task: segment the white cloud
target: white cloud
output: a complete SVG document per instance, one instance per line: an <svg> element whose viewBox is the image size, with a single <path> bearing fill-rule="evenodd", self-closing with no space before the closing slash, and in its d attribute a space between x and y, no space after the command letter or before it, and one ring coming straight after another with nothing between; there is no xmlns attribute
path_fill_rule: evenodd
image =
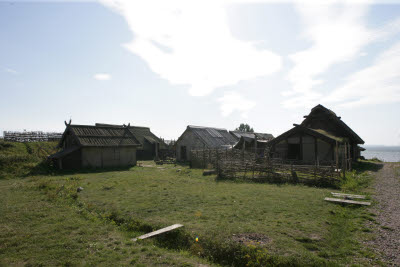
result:
<svg viewBox="0 0 400 267"><path fill-rule="evenodd" d="M400 62L400 42L397 43L385 51L375 59L372 65L356 72L347 78L344 85L334 90L331 94L326 97L326 101L335 103L340 106L345 107L352 107L365 105L369 105L400 102L400 74L399 70Z"/></svg>
<svg viewBox="0 0 400 267"><path fill-rule="evenodd" d="M326 99L324 95L316 90L323 85L325 81L318 76L325 73L336 64L346 62L368 55L363 49L368 45L374 42L385 41L392 37L400 31L400 17L379 28L373 29L367 28L366 23L366 17L368 9L368 5L371 1L360 2L357 4L345 2L331 1L329 5L307 4L297 4L297 9L305 25L304 37L312 42L311 47L299 52L289 55L295 66L289 72L288 78L293 85L292 90L283 93L283 96L289 97L283 103L285 107L302 107L314 105ZM345 100L344 95L356 97L361 97L360 90L367 92L366 89L348 85L343 86L354 91L342 94L342 101L355 104L380 103L385 103L390 97L375 95L375 101L369 100L365 97L356 100L353 98ZM380 65L375 67L371 67L369 72L380 72L384 65L394 64L394 62L384 64L379 58L375 63ZM358 76L361 76L368 71L366 70L352 76L348 80L348 82ZM375 78L376 82L385 80L386 74L380 78ZM375 90L368 86L370 94ZM330 97L331 101L337 93L333 93ZM387 88L388 91L393 92L391 89Z"/></svg>
<svg viewBox="0 0 400 267"><path fill-rule="evenodd" d="M221 103L221 106L220 106L222 114L225 117L231 114L235 111L240 111L243 118L247 118L248 111L249 111L256 106L255 102L247 99L239 93L231 91L232 92L225 92L224 96L218 99L217 101Z"/></svg>
<svg viewBox="0 0 400 267"><path fill-rule="evenodd" d="M107 73L98 73L93 76L94 78L94 79L102 81L110 80L111 79L111 75Z"/></svg>
<svg viewBox="0 0 400 267"><path fill-rule="evenodd" d="M305 26L304 37L312 42L311 47L299 52L290 55L290 59L294 62L294 66L289 73L288 78L293 85L292 90L284 93L284 96L295 96L284 102L285 107L295 107L307 105L314 102L322 96L314 90L315 86L321 85L324 81L317 76L325 72L334 64L351 60L358 56L362 56L361 49L372 40L373 32L365 27L364 18L367 11L367 6L360 4L354 5L342 3L337 3L325 4L320 5L316 4L297 4L296 6L299 13Z"/></svg>
<svg viewBox="0 0 400 267"><path fill-rule="evenodd" d="M158 1L154 0L142 1L108 0L100 0L103 4L115 10L125 18L135 37L130 43L123 45L128 49L142 58L148 65L150 69L173 84L189 85L189 94L196 96L203 96L211 93L215 88L233 85L243 80L249 80L275 72L281 68L281 57L269 51L257 49L252 43L235 39L230 32L225 7L226 1Z"/></svg>
<svg viewBox="0 0 400 267"><path fill-rule="evenodd" d="M19 74L18 73L16 70L9 68L3 68L4 71L15 75L15 74Z"/></svg>

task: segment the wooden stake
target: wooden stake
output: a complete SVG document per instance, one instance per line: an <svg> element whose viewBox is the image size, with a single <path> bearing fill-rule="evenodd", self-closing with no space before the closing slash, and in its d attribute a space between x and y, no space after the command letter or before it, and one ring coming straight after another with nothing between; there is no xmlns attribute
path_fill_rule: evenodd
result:
<svg viewBox="0 0 400 267"><path fill-rule="evenodd" d="M137 241L139 239L145 239L153 236L158 235L162 233L170 231L184 226L180 224L175 224L168 227L163 228L153 232L151 232L147 234L132 239L133 242Z"/></svg>
<svg viewBox="0 0 400 267"><path fill-rule="evenodd" d="M339 162L338 147L338 143L336 140L336 170L340 169L339 168L339 164L338 166Z"/></svg>

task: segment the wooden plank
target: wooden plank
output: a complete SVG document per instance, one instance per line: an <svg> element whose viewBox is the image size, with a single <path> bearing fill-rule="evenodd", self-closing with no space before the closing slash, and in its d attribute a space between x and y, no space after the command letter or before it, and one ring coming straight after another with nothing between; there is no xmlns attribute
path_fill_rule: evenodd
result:
<svg viewBox="0 0 400 267"><path fill-rule="evenodd" d="M137 241L139 239L145 239L159 234L173 230L184 226L180 224L175 224L155 231L149 233L138 237L137 238L133 238L132 241Z"/></svg>
<svg viewBox="0 0 400 267"><path fill-rule="evenodd" d="M323 200L328 201L340 203L354 204L363 205L371 205L371 203L369 202L365 202L349 200L334 198L326 198Z"/></svg>
<svg viewBox="0 0 400 267"><path fill-rule="evenodd" d="M354 199L365 199L366 197L362 195L347 194L343 193L339 193L331 192L332 195L336 197L342 197Z"/></svg>

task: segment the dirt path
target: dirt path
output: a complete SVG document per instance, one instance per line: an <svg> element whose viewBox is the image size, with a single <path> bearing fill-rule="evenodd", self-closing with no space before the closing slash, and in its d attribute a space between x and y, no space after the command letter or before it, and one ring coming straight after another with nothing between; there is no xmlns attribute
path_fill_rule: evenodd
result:
<svg viewBox="0 0 400 267"><path fill-rule="evenodd" d="M375 189L375 198L379 203L374 207L374 211L377 215L376 220L378 224L376 228L376 239L371 242L374 247L381 253L385 262L396 266L400 266L400 164L390 163L385 163L382 169L376 174Z"/></svg>

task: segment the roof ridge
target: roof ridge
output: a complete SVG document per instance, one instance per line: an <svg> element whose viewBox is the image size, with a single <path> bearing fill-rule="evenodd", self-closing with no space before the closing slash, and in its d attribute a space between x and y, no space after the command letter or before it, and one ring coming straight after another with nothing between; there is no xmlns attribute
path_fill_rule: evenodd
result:
<svg viewBox="0 0 400 267"><path fill-rule="evenodd" d="M129 126L126 128L138 128L149 129L150 131L150 127L142 126Z"/></svg>
<svg viewBox="0 0 400 267"><path fill-rule="evenodd" d="M76 124L72 124L67 126L68 127L82 127L99 128L112 128L123 129L128 128L123 126L124 125L119 126L119 125L114 126L108 125L110 126L100 125L102 126L96 125L82 125Z"/></svg>
<svg viewBox="0 0 400 267"><path fill-rule="evenodd" d="M264 134L273 135L271 133L267 133L257 132L245 132L233 130L234 131L230 131L230 132L237 133L252 134Z"/></svg>
<svg viewBox="0 0 400 267"><path fill-rule="evenodd" d="M187 127L191 128L206 129L210 129L221 130L228 131L228 130L224 128L220 128L212 127L202 126L188 125Z"/></svg>
<svg viewBox="0 0 400 267"><path fill-rule="evenodd" d="M112 124L100 123L96 123L95 126L98 127L112 127L116 128L120 127L131 128L139 128L150 129L150 127L144 126L138 126L127 124L129 125L124 124L120 125L121 124Z"/></svg>

